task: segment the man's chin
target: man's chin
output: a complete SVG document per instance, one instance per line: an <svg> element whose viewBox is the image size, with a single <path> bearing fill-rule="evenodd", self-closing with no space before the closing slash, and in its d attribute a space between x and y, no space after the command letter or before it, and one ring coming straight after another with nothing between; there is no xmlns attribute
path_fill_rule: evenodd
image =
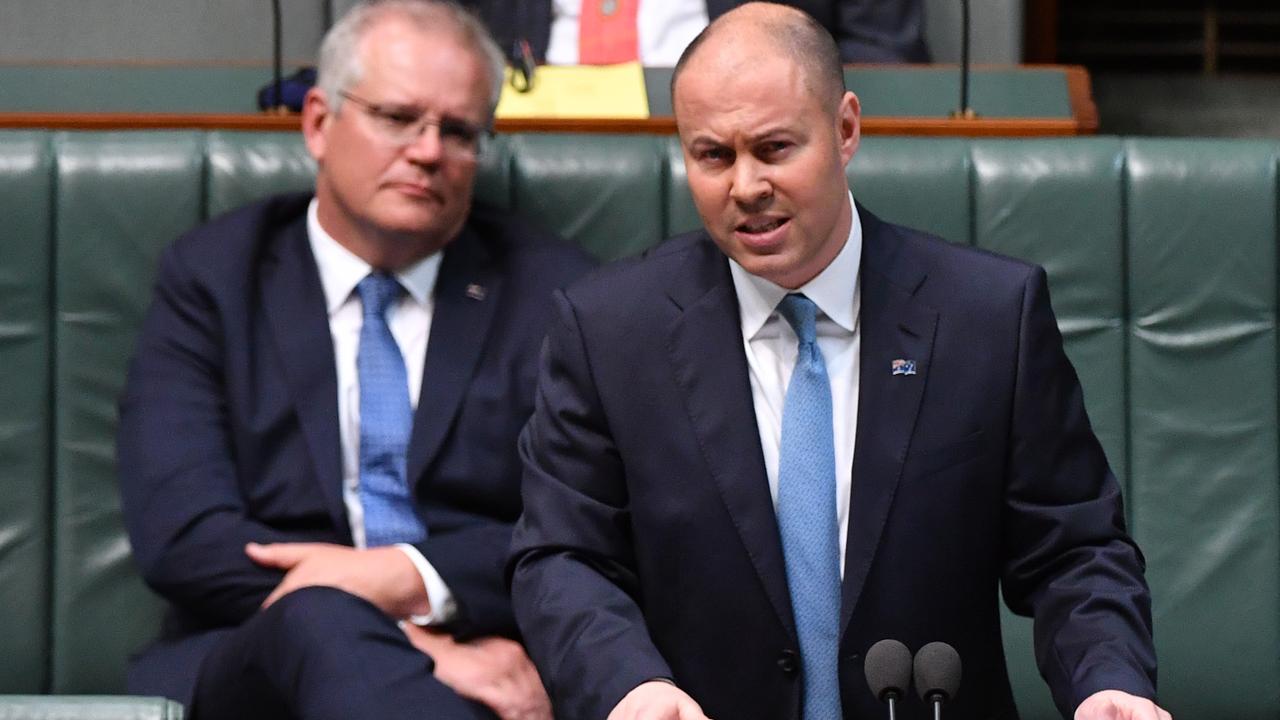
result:
<svg viewBox="0 0 1280 720"><path fill-rule="evenodd" d="M745 254L735 258L739 265L750 274L766 279L779 285L778 279L787 275L788 267L784 257L777 255Z"/></svg>
<svg viewBox="0 0 1280 720"><path fill-rule="evenodd" d="M425 234L437 234L453 224L452 220L443 216L438 205L431 203L398 203L393 207L384 207L375 219L378 226L388 233L399 235L419 236Z"/></svg>

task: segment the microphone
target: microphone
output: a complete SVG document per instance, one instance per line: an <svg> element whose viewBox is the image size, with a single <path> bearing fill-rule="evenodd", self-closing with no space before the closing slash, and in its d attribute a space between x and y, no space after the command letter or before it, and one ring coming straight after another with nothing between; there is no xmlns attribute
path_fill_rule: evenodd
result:
<svg viewBox="0 0 1280 720"><path fill-rule="evenodd" d="M896 720L896 701L905 696L910 683L912 668L912 657L908 648L901 642L891 639L883 639L874 644L867 652L864 667L867 683L873 694L880 702L887 702L890 720Z"/></svg>
<svg viewBox="0 0 1280 720"><path fill-rule="evenodd" d="M961 662L958 652L951 646L942 642L932 642L921 648L917 653L914 660L914 679L918 694L924 702L932 706L934 720L941 720L941 706L955 697L961 678Z"/></svg>

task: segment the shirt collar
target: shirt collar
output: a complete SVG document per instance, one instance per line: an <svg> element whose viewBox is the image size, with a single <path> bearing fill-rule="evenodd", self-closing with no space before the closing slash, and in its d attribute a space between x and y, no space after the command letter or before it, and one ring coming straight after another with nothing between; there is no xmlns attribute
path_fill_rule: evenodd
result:
<svg viewBox="0 0 1280 720"><path fill-rule="evenodd" d="M849 333L854 332L858 314L856 289L860 266L862 239L862 230L857 208L850 193L848 197L851 208L851 227L845 244L832 262L815 277L796 290L789 290L750 273L734 260L728 259L740 310L740 319L744 337L749 340L761 330L784 296L789 293L803 293L816 304L820 311Z"/></svg>
<svg viewBox="0 0 1280 720"><path fill-rule="evenodd" d="M318 199L312 198L307 213L307 225L309 240L317 265L326 301L327 312L330 316L345 303L354 291L358 283L373 270L369 264L336 241L321 225L318 219ZM395 273L396 278L416 303L425 306L430 302L438 276L442 256L442 252L436 252Z"/></svg>

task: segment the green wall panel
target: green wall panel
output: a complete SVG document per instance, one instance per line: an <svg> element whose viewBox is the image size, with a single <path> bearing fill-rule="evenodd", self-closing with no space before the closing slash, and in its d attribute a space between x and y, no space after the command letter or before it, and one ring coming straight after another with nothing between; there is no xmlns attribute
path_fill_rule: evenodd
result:
<svg viewBox="0 0 1280 720"><path fill-rule="evenodd" d="M1277 484L1276 221L1277 196L1275 144L1151 140L1128 143L1129 282L1133 317L1130 376L1132 404L1131 501L1134 531L1148 558L1148 579L1155 589L1155 622L1163 701L1176 718L1224 717L1221 704L1228 698L1233 720L1275 718L1280 699L1280 494Z"/></svg>
<svg viewBox="0 0 1280 720"><path fill-rule="evenodd" d="M1053 305L1068 353L1079 372L1089 415L1117 475L1123 483L1125 454L1124 287L1120 142L1114 139L1086 140L1066 145L1059 141L995 140L973 142L971 154L974 176L973 203L976 246L1039 264L1048 272ZM1011 678L1023 718L1034 720L1057 717L1053 702L1034 661L1031 619L1018 618L1003 609L1006 652Z"/></svg>
<svg viewBox="0 0 1280 720"><path fill-rule="evenodd" d="M663 198L666 174L665 138L639 135L613 136L606 139L570 135L528 134L512 136L514 209L533 218L547 228L583 245L598 257L608 260L634 255L662 240L665 227Z"/></svg>
<svg viewBox="0 0 1280 720"><path fill-rule="evenodd" d="M222 132L209 132L206 142L207 199L203 213L207 217L214 217L271 194L289 191L311 191L314 187L315 164L302 141L301 134L296 132Z"/></svg>
<svg viewBox="0 0 1280 720"><path fill-rule="evenodd" d="M0 382L0 517L0 613L4 624L0 634L0 693L42 692L47 684L50 540L49 511L52 490L49 475L51 415L49 386L51 225L52 221L52 158L47 134L0 132L0 197L5 202L4 222L0 224L0 367L4 368L4 381Z"/></svg>
<svg viewBox="0 0 1280 720"><path fill-rule="evenodd" d="M962 139L875 136L864 137L846 172L855 198L882 219L927 231L959 244L972 244L971 175L968 141Z"/></svg>
<svg viewBox="0 0 1280 720"><path fill-rule="evenodd" d="M121 691L127 657L158 631L159 601L144 588L132 563L120 513L114 449L117 402L141 317L149 301L155 260L161 248L200 221L203 202L203 135L195 133L141 133L63 134L55 138L57 161L55 369L56 485L54 518L53 689L57 692L93 693Z"/></svg>

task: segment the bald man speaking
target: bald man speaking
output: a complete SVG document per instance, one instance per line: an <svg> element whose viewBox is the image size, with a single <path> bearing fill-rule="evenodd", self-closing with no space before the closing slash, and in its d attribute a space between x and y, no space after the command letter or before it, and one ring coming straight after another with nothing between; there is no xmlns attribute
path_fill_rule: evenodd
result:
<svg viewBox="0 0 1280 720"><path fill-rule="evenodd" d="M852 200L843 172L859 146L859 100L844 89L836 47L822 26L793 8L755 2L720 17L685 52L673 78L673 99L690 190L706 229L670 240L637 261L609 268L561 293L542 364L534 416L523 432L524 502L511 568L516 616L560 718L576 720L793 718L799 720L882 717L885 712L864 681L864 657L875 641L894 637L914 651L935 640L953 645L963 659L963 683L945 712L948 719L1016 718L999 632L999 588L1014 612L1035 616L1036 657L1063 717L1168 719L1155 704L1155 658L1142 556L1124 528L1120 491L1087 419L1076 374L1064 354L1042 269L882 222ZM898 718L933 717L928 706L911 696L899 704Z"/></svg>

